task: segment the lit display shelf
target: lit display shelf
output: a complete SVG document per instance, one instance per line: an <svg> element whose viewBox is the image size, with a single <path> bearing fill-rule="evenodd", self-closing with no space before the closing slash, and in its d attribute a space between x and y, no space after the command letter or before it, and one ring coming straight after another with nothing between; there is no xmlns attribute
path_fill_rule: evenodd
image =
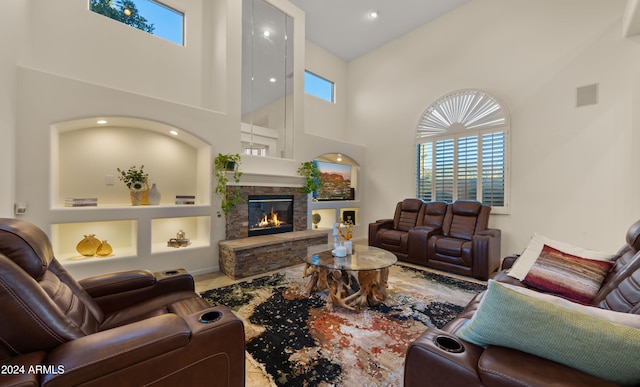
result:
<svg viewBox="0 0 640 387"><path fill-rule="evenodd" d="M334 225L342 220L346 220L346 215L355 217L354 226L354 234L358 236L359 220L359 201L313 201L309 203L309 227L313 227L312 220L312 215L315 213L319 214L321 218L317 229L321 230L332 229Z"/></svg>
<svg viewBox="0 0 640 387"><path fill-rule="evenodd" d="M135 257L137 254L137 232L138 224L137 220L116 220L114 221L84 222L57 224L52 225L51 239L56 257L65 265L71 265L90 262L94 260L119 259L126 257ZM76 249L77 244L84 238L84 235L94 234L95 238L101 241L106 240L113 250L113 253L105 257L99 257L97 256L89 257L81 255Z"/></svg>
<svg viewBox="0 0 640 387"><path fill-rule="evenodd" d="M95 119L85 119L57 124L52 127L52 151L50 223L50 235L56 258L76 276L81 277L114 271L144 268L155 270L171 267L208 267L207 259L212 253L211 239L212 235L211 214L215 212L211 204L211 145L181 130L178 137L169 133L177 129L157 122L125 117L110 117L106 126L96 125ZM143 165L148 178L147 185L156 184L161 196L159 205L132 205L128 189L120 179L118 168L125 171L133 166L138 169ZM84 257L76 251L76 245L88 234L94 234L97 239L107 241L114 251L106 257ZM166 245L182 228L190 242L188 246L176 248ZM82 207L69 207L64 205L73 202L72 197L81 203L84 198L93 198L97 205ZM195 196L195 204L175 204L177 196Z"/></svg>

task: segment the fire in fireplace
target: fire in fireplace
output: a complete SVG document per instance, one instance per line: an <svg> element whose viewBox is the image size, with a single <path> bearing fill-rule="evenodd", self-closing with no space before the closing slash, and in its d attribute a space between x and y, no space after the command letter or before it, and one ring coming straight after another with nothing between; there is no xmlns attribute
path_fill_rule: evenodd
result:
<svg viewBox="0 0 640 387"><path fill-rule="evenodd" d="M293 195L250 195L248 198L248 224L249 228L248 233L249 236L263 235L287 232L293 231Z"/></svg>

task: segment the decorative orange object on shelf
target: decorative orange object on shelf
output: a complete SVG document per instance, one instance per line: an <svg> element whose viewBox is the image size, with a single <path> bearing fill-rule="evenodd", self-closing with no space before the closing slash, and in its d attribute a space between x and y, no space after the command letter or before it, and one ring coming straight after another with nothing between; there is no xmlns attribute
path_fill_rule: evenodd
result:
<svg viewBox="0 0 640 387"><path fill-rule="evenodd" d="M81 255L86 256L94 256L102 242L96 238L95 239L95 234L86 234L82 240L77 244L76 249Z"/></svg>
<svg viewBox="0 0 640 387"><path fill-rule="evenodd" d="M101 257L105 257L108 256L112 254L113 250L111 246L107 241L108 240L103 240L99 246L95 254Z"/></svg>

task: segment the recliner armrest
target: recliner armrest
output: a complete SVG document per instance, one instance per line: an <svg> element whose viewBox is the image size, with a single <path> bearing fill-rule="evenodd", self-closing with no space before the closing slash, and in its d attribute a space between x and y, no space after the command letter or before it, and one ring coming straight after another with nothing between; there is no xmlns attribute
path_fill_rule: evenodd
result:
<svg viewBox="0 0 640 387"><path fill-rule="evenodd" d="M472 237L473 264L472 267L473 276L486 281L494 271L499 268L500 264L501 234L501 230L497 229L486 229L476 233Z"/></svg>
<svg viewBox="0 0 640 387"><path fill-rule="evenodd" d="M376 236L379 230L384 229L389 229L393 228L393 219L381 219L369 224L368 237L368 244L371 246L377 246Z"/></svg>
<svg viewBox="0 0 640 387"><path fill-rule="evenodd" d="M502 270L510 269L518 258L519 258L520 255L518 254L514 254L503 258L501 269L502 267Z"/></svg>
<svg viewBox="0 0 640 387"><path fill-rule="evenodd" d="M404 381L404 386L408 387L417 386L425 386L428 380L428 385L437 386L482 386L477 369L479 359L483 351L481 347L466 342L447 332L437 329L429 328L410 345L405 358ZM461 352L448 351L439 347L435 341L438 336L443 336L460 345L462 350Z"/></svg>
<svg viewBox="0 0 640 387"><path fill-rule="evenodd" d="M442 228L435 226L416 226L408 231L408 261L419 264L426 265L428 261L427 246L428 240L434 235L438 235L442 234Z"/></svg>
<svg viewBox="0 0 640 387"><path fill-rule="evenodd" d="M46 359L47 364L63 368L65 372L56 374L47 374L43 379L43 384L64 386L77 385L114 373L139 363L168 353L189 343L191 334L188 324L181 318L174 314L166 314L130 324L89 335L64 343L53 350Z"/></svg>
<svg viewBox="0 0 640 387"><path fill-rule="evenodd" d="M100 275L86 278L79 281L79 284L94 298L101 297L107 295L139 289L155 285L156 279L153 273L147 270L133 270Z"/></svg>
<svg viewBox="0 0 640 387"><path fill-rule="evenodd" d="M121 310L127 307L143 302L151 298L182 291L194 291L195 287L193 278L184 268L154 273L146 271L132 271L109 274L84 279L78 282L102 309L106 316L116 310Z"/></svg>
<svg viewBox="0 0 640 387"><path fill-rule="evenodd" d="M537 386L545 386L556 385L561 382L563 386L603 386L614 386L614 384L597 377L567 366L524 352L509 348L494 346L489 346L482 354L479 360L478 367L483 382L488 385L511 385L515 381L518 385Z"/></svg>

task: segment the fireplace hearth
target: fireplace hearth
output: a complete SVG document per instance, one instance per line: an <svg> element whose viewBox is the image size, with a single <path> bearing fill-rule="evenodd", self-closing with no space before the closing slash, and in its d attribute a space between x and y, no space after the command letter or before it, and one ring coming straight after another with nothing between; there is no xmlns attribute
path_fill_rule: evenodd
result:
<svg viewBox="0 0 640 387"><path fill-rule="evenodd" d="M293 221L294 195L249 195L248 200L248 236L266 235L279 233L290 232L294 230Z"/></svg>

